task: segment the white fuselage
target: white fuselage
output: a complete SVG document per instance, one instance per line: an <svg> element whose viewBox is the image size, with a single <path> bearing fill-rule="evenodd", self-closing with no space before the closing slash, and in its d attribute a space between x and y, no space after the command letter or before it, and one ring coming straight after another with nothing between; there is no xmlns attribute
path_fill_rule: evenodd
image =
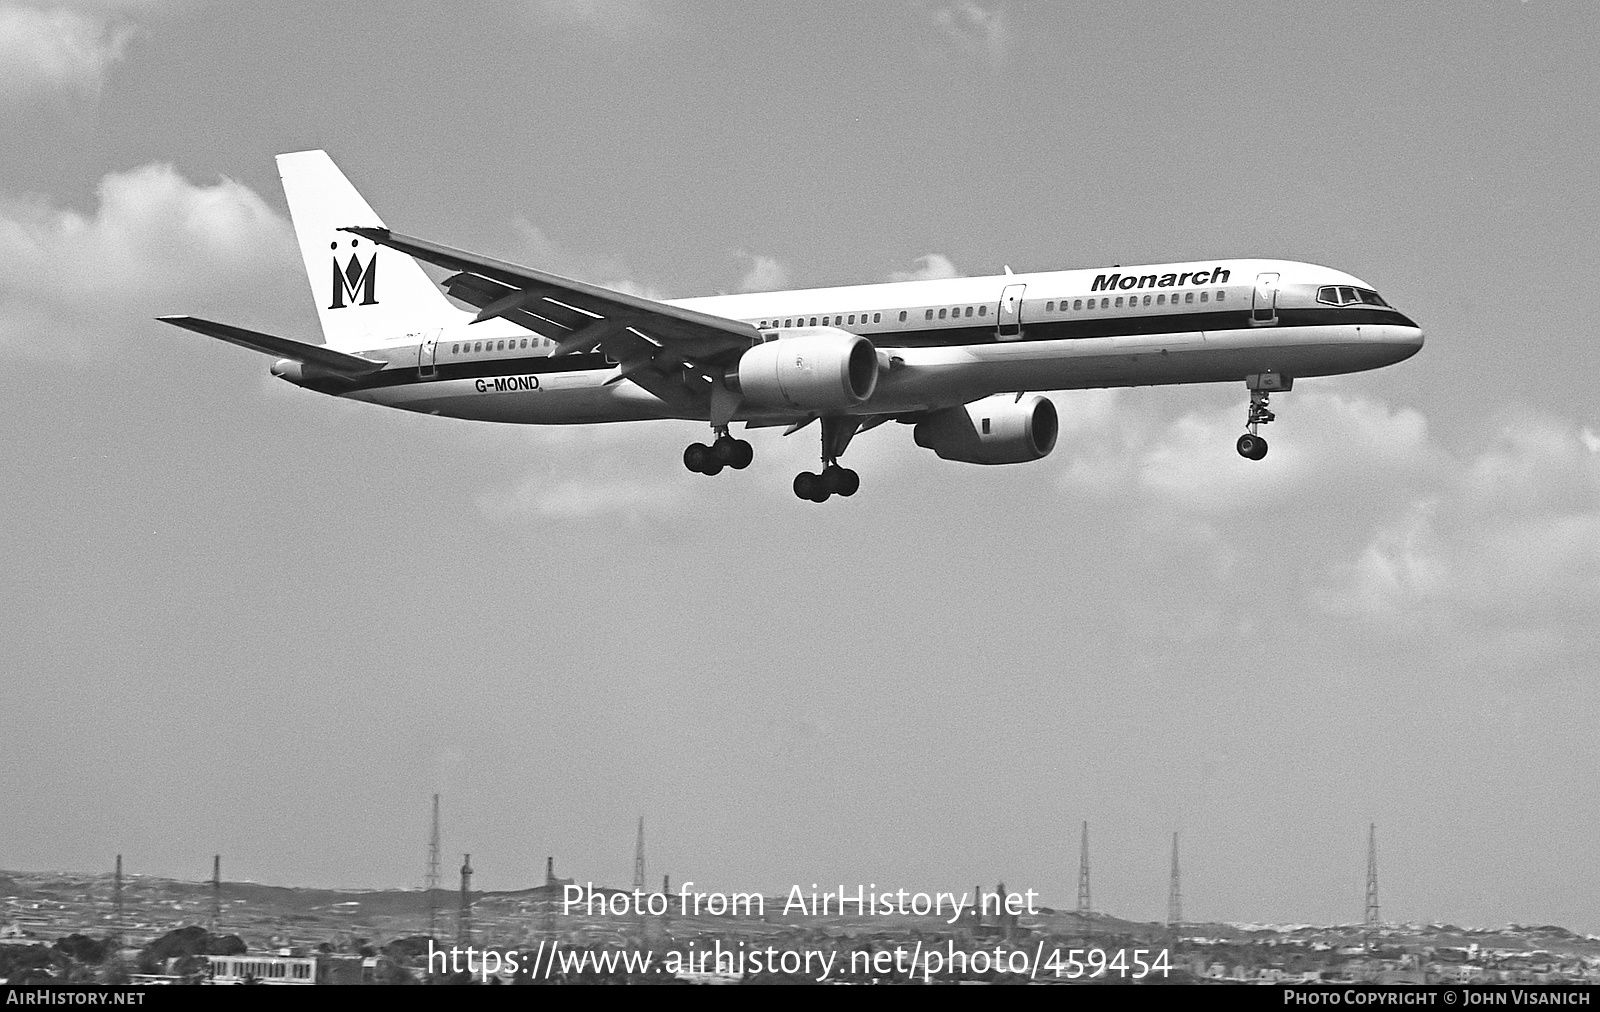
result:
<svg viewBox="0 0 1600 1012"><path fill-rule="evenodd" d="M828 328L864 336L877 348L882 369L872 398L845 414L899 415L956 405L1001 392L1238 381L1257 374L1309 377L1373 369L1403 360L1423 346L1423 332L1412 320L1380 302L1337 305L1318 297L1321 292L1371 288L1343 271L1291 261L1238 259L922 281L682 299L670 304L753 324L770 341ZM498 318L471 325L465 313L459 325L375 340L346 350L388 362L382 371L354 383L291 379L327 393L437 415L517 423L560 424L687 416L632 382L613 382L619 370L599 353L553 356L553 339ZM740 407L733 419L764 425L805 419L805 411Z"/></svg>

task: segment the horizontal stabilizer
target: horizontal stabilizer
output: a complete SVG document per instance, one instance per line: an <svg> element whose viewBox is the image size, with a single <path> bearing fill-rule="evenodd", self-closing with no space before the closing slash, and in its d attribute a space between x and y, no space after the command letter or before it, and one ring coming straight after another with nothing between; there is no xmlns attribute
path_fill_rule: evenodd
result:
<svg viewBox="0 0 1600 1012"><path fill-rule="evenodd" d="M352 377L368 375L384 368L388 362L370 359L342 352L320 345L314 345L184 315L157 317L160 321L259 352L293 360Z"/></svg>

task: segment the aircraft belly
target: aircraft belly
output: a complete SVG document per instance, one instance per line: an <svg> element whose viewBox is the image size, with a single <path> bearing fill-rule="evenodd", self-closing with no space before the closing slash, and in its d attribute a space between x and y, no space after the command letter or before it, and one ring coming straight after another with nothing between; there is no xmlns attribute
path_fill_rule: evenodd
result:
<svg viewBox="0 0 1600 1012"><path fill-rule="evenodd" d="M521 377L501 377L424 381L353 392L346 397L411 411L465 419L526 424L575 424L673 417L661 401L630 382L603 386L610 373L597 371Z"/></svg>
<svg viewBox="0 0 1600 1012"><path fill-rule="evenodd" d="M903 365L883 376L869 409L879 411L912 410L915 406L965 402L997 392L1240 381L1252 372L1279 371L1294 376L1317 376L1359 371L1390 364L1409 353L1350 326L1330 326L1173 333L935 348L885 349Z"/></svg>

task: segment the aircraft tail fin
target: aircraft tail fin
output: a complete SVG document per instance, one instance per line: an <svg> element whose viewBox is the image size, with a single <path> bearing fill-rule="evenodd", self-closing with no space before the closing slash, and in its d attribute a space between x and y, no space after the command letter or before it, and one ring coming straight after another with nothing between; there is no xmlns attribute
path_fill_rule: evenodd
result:
<svg viewBox="0 0 1600 1012"><path fill-rule="evenodd" d="M323 150L278 154L277 164L327 346L336 347L370 345L462 322L471 314L452 305L414 259L398 251L387 249L340 229L351 226L383 227L383 222Z"/></svg>

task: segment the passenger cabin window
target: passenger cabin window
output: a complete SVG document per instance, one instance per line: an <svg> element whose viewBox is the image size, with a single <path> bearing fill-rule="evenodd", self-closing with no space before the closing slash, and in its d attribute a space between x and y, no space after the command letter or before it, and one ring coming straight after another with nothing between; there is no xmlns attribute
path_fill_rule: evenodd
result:
<svg viewBox="0 0 1600 1012"><path fill-rule="evenodd" d="M1053 312L1055 309L1055 305L1054 301L1048 301L1046 307L1046 312ZM1063 302L1063 308L1065 308L1065 304Z"/></svg>
<svg viewBox="0 0 1600 1012"><path fill-rule="evenodd" d="M852 325L855 324L856 320L855 314L850 314L848 317L848 323Z"/></svg>
<svg viewBox="0 0 1600 1012"><path fill-rule="evenodd" d="M931 308L926 311L925 319L930 320L934 320L934 312Z"/></svg>
<svg viewBox="0 0 1600 1012"><path fill-rule="evenodd" d="M981 317L986 316L986 311L987 307L986 306L978 306L978 315Z"/></svg>
<svg viewBox="0 0 1600 1012"><path fill-rule="evenodd" d="M881 322L881 313L874 313L872 322L877 323ZM906 314L902 313L900 318L903 320L905 315Z"/></svg>
<svg viewBox="0 0 1600 1012"><path fill-rule="evenodd" d="M899 314L899 322L906 322L907 318L907 312L902 310Z"/></svg>
<svg viewBox="0 0 1600 1012"><path fill-rule="evenodd" d="M947 310L941 308L938 312L938 316L941 320L947 318Z"/></svg>
<svg viewBox="0 0 1600 1012"><path fill-rule="evenodd" d="M1216 294L1216 301L1223 301L1226 296L1226 292L1219 290Z"/></svg>
<svg viewBox="0 0 1600 1012"><path fill-rule="evenodd" d="M1202 303L1207 302L1209 297L1209 293L1203 291L1200 295L1200 300Z"/></svg>
<svg viewBox="0 0 1600 1012"><path fill-rule="evenodd" d="M1073 310L1082 310L1082 299L1075 299L1073 302Z"/></svg>
<svg viewBox="0 0 1600 1012"><path fill-rule="evenodd" d="M1117 297L1115 301L1115 307L1120 308L1123 306L1124 301L1123 297Z"/></svg>
<svg viewBox="0 0 1600 1012"><path fill-rule="evenodd" d="M968 306L965 311L965 316L969 318L973 316L974 312L974 307Z"/></svg>

